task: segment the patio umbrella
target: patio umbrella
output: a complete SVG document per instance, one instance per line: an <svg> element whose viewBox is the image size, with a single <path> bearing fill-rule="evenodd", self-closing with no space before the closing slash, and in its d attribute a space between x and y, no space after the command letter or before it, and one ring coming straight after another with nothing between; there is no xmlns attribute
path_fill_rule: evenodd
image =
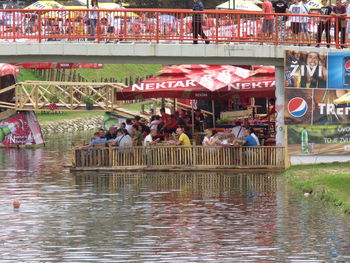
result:
<svg viewBox="0 0 350 263"><path fill-rule="evenodd" d="M0 64L0 77L2 77L8 75L16 75L20 73L19 68L20 67L11 64L1 63Z"/></svg>
<svg viewBox="0 0 350 263"><path fill-rule="evenodd" d="M68 9L85 9L87 6L86 1L85 3L81 1L77 0L73 0L73 1L68 2L63 5Z"/></svg>
<svg viewBox="0 0 350 263"><path fill-rule="evenodd" d="M65 6L64 6L59 3L55 1L37 1L30 5L24 8L25 9L29 9L27 10L34 9L65 9Z"/></svg>

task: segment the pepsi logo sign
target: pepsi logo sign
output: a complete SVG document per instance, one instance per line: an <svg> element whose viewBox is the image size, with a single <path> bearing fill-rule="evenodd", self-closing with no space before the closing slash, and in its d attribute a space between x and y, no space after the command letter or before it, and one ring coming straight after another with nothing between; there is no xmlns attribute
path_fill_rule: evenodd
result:
<svg viewBox="0 0 350 263"><path fill-rule="evenodd" d="M297 97L295 97L290 100L288 104L288 112L289 112L291 116L298 118L304 116L308 109L308 106L306 102L303 98Z"/></svg>
<svg viewBox="0 0 350 263"><path fill-rule="evenodd" d="M346 71L349 72L350 72L350 60L347 60L344 66Z"/></svg>

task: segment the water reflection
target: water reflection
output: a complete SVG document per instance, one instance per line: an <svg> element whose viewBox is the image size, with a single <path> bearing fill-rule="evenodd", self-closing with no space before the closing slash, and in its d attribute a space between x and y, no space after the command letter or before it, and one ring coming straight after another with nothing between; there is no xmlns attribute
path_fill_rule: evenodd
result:
<svg viewBox="0 0 350 263"><path fill-rule="evenodd" d="M45 147L40 149L0 149L0 262L187 262L200 262L204 261L225 262L350 262L350 220L340 212L293 191L287 187L282 177L276 174L227 174L205 173L150 173L146 174L124 173L70 173L63 165L68 162L71 144L83 140L85 136L75 136L68 139L64 137L49 139ZM11 205L14 199L21 199L21 208L15 211Z"/></svg>

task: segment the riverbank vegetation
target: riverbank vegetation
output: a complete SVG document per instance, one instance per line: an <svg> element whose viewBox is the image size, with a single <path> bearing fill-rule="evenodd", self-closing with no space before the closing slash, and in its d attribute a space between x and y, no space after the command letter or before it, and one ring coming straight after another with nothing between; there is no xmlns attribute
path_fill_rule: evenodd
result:
<svg viewBox="0 0 350 263"><path fill-rule="evenodd" d="M306 165L294 166L286 170L285 174L290 182L305 193L310 193L317 198L340 207L345 213L350 214L350 162L340 163L335 162L335 163L312 165Z"/></svg>

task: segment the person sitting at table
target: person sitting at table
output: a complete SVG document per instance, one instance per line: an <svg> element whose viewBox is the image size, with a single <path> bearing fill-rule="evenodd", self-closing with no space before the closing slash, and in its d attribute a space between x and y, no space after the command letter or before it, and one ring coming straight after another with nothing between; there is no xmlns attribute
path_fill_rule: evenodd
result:
<svg viewBox="0 0 350 263"><path fill-rule="evenodd" d="M164 125L163 124L162 131L163 131L167 133L171 133L175 132L177 127L178 127L178 123L177 119L176 119L174 114L171 114L170 116Z"/></svg>
<svg viewBox="0 0 350 263"><path fill-rule="evenodd" d="M132 127L133 127L132 138L133 142L133 146L142 146L143 138L143 136L139 129L139 126L134 124Z"/></svg>
<svg viewBox="0 0 350 263"><path fill-rule="evenodd" d="M132 146L132 139L128 133L126 129L118 129L117 132L117 137L113 140L111 144L114 146L126 147L131 146Z"/></svg>
<svg viewBox="0 0 350 263"><path fill-rule="evenodd" d="M105 137L107 140L108 141L116 138L116 128L113 126L111 126L108 131L105 135Z"/></svg>
<svg viewBox="0 0 350 263"><path fill-rule="evenodd" d="M158 130L158 126L161 122L160 117L159 115L153 115L150 120L149 127L151 130L154 129Z"/></svg>
<svg viewBox="0 0 350 263"><path fill-rule="evenodd" d="M100 128L98 132L101 139L105 138L106 133L105 132L103 128Z"/></svg>
<svg viewBox="0 0 350 263"><path fill-rule="evenodd" d="M254 132L254 129L250 128L251 129L247 130L244 131L245 137L243 141L244 141L244 146L259 146L260 144L258 139Z"/></svg>
<svg viewBox="0 0 350 263"><path fill-rule="evenodd" d="M93 147L98 144L104 144L108 141L107 140L106 138L101 138L100 133L101 132L98 132L94 133L92 140L89 143L89 147Z"/></svg>
<svg viewBox="0 0 350 263"><path fill-rule="evenodd" d="M176 131L176 133L179 137L177 142L176 145L187 146L191 146L191 143L189 138L184 132L183 128L177 128Z"/></svg>
<svg viewBox="0 0 350 263"><path fill-rule="evenodd" d="M128 132L131 137L133 134L133 123L131 119L127 119L126 122L126 126L125 128Z"/></svg>
<svg viewBox="0 0 350 263"><path fill-rule="evenodd" d="M244 130L246 129L242 126L242 122L240 121L235 122L236 126L232 128L232 134L233 134L235 138L239 139L243 139L244 135Z"/></svg>
<svg viewBox="0 0 350 263"><path fill-rule="evenodd" d="M157 144L160 140L160 138L158 138L154 140L154 138L157 134L157 130L155 129L151 129L150 133L145 137L144 142L144 146L153 145Z"/></svg>
<svg viewBox="0 0 350 263"><path fill-rule="evenodd" d="M207 129L203 132L205 132L205 136L202 142L202 145L205 146L210 146L214 145L216 141L213 135L213 131L209 129Z"/></svg>

